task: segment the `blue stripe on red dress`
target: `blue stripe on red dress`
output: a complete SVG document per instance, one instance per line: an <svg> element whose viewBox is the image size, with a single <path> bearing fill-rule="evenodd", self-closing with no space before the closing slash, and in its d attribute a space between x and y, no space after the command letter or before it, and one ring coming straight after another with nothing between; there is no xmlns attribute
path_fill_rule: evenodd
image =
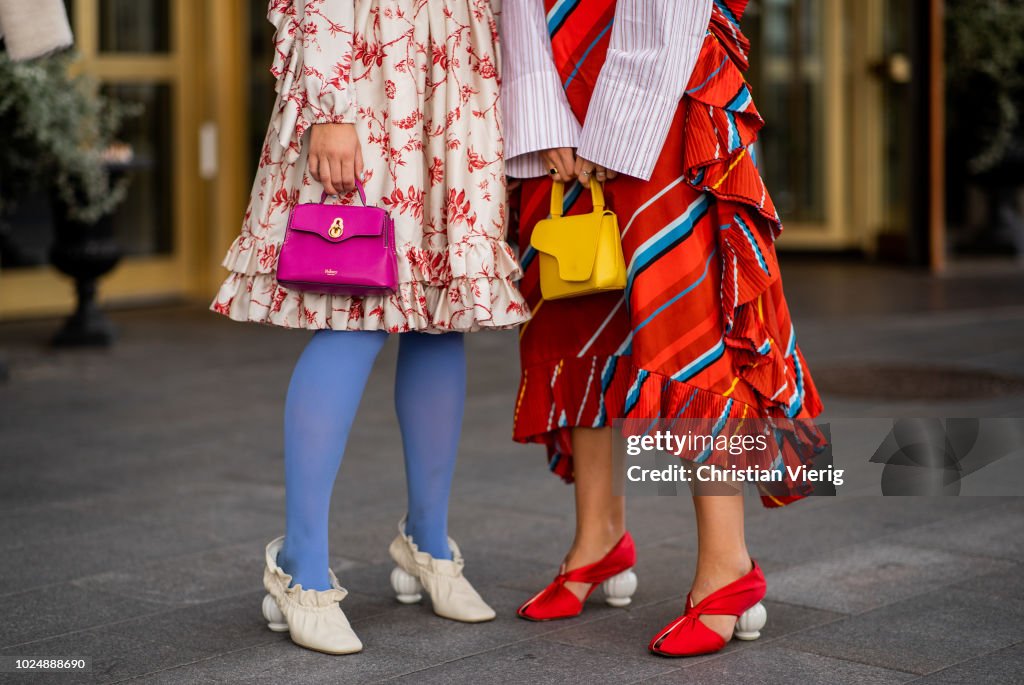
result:
<svg viewBox="0 0 1024 685"><path fill-rule="evenodd" d="M712 419L717 427L732 418L771 419L783 437L780 451L764 458L767 469L806 462L823 443L819 433L794 426L821 413L821 403L795 338L782 289L773 242L783 228L751 155L762 122L742 74L750 44L738 29L746 0L716 0L709 28L694 72L650 181L621 177L605 185L607 203L619 216L628 271L627 290L575 299L541 302L535 251L524 251L522 289L535 315L520 333L522 374L515 416L514 439L546 444L551 469L567 480L572 480L571 427L602 427L617 419L654 419L658 417ZM616 0L546 0L554 57L574 113L582 122L609 44ZM547 215L550 179L533 179L523 182L520 199L520 245L528 245L531 228ZM565 195L565 214L591 212L590 196L576 183ZM782 506L803 496L801 491L762 496L765 506ZM698 453L689 459L715 459Z"/></svg>

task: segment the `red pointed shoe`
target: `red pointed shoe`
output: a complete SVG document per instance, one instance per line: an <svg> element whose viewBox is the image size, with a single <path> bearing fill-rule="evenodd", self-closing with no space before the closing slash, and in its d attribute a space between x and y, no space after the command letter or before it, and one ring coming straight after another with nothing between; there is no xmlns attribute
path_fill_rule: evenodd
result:
<svg viewBox="0 0 1024 685"><path fill-rule="evenodd" d="M636 578L631 569L636 563L635 546L630 533L626 532L609 553L597 562L580 568L560 573L551 584L520 607L517 612L518 617L535 621L544 621L576 617L582 612L584 605L572 592L565 587L566 582L590 583L591 587L583 601L600 585L604 583L608 603L615 607L628 605L636 586Z"/></svg>
<svg viewBox="0 0 1024 685"><path fill-rule="evenodd" d="M766 593L766 582L760 567L752 559L753 569L739 579L710 594L695 606L689 594L686 599L686 613L666 626L650 641L649 648L652 653L668 657L682 657L709 654L721 650L726 644L726 640L699 620L701 615L732 615L738 617L734 637L745 640L757 639L766 621L766 613L761 602Z"/></svg>

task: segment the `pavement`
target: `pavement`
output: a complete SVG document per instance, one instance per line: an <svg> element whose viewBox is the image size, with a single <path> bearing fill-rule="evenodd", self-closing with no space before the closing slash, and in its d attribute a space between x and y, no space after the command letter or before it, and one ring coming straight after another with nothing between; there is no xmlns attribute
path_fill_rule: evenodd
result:
<svg viewBox="0 0 1024 685"><path fill-rule="evenodd" d="M366 647L362 654L334 658L304 650L266 628L260 614L263 545L283 532L281 422L284 388L306 334L232 323L191 304L114 312L120 342L110 351L53 351L44 344L58 323L48 320L0 324L0 351L10 363L10 380L0 386L0 543L0 656L91 657L90 673L0 674L0 682L307 683L906 683L1019 683L1024 672L1024 499L1013 497L818 497L775 511L749 500L747 541L768 576L768 624L756 642L733 642L717 655L685 660L656 658L645 651L651 634L680 613L696 559L692 504L687 497L636 497L629 502L629 525L637 540L639 589L628 609L611 609L595 594L580 618L548 624L517 620L514 608L550 580L572 537L572 491L546 470L542 449L509 440L517 370L515 333L470 336L470 395L451 511L451 533L466 554L466 574L499 613L494 623L467 626L435 617L427 604L400 606L390 592L387 548L403 510L404 486L400 442L391 401L395 345L390 342L374 370L337 483L331 515L332 564L350 593L343 606ZM984 267L936 279L915 271L828 261L790 260L784 273L798 334L813 371L836 378L862 367L925 367L939 380L944 371L990 372L1007 379L1006 390L933 400L927 389L893 398L881 383L876 396L846 396L839 380L822 386L832 416L1024 416L1024 271Z"/></svg>

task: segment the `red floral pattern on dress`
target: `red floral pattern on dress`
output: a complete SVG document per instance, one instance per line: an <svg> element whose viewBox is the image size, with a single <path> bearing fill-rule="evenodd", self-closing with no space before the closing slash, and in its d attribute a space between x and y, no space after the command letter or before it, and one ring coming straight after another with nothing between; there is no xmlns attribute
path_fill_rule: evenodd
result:
<svg viewBox="0 0 1024 685"><path fill-rule="evenodd" d="M267 323L285 327L440 331L514 327L530 316L514 282L520 276L519 266L504 239L506 210L502 136L498 104L499 82L495 1L481 0L269 0L268 19L276 26L274 64L278 95L241 231L223 262L231 272L210 308L234 319ZM306 171L306 131L311 125L332 122L356 123L366 169L364 180L368 202L386 208L395 221L400 285L393 295L360 298L289 290L275 281L276 266L290 211L299 202L317 202L323 189ZM359 200L349 195L333 201L351 203Z"/></svg>

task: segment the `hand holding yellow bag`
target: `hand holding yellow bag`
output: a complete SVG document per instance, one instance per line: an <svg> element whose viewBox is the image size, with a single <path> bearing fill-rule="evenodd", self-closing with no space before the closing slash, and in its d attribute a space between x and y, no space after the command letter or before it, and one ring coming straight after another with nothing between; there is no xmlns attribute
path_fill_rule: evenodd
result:
<svg viewBox="0 0 1024 685"><path fill-rule="evenodd" d="M531 244L539 253L540 283L543 300L553 300L624 289L626 284L626 270L617 218L613 212L606 208L601 184L596 179L590 178L593 212L581 215L563 216L564 183L553 182L551 201L551 217L536 224L531 237Z"/></svg>

